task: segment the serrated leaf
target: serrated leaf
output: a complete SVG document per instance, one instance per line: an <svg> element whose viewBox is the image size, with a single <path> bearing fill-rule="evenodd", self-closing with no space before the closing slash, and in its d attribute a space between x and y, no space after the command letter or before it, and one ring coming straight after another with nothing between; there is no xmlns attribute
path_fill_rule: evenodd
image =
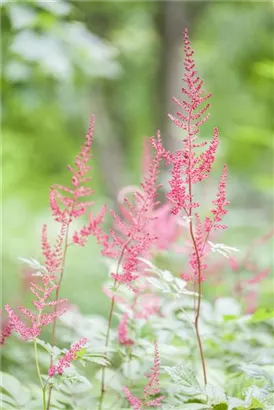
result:
<svg viewBox="0 0 274 410"><path fill-rule="evenodd" d="M92 362L102 366L109 366L110 364L110 363L107 358L102 357L90 356L86 356L84 359L84 360Z"/></svg>
<svg viewBox="0 0 274 410"><path fill-rule="evenodd" d="M202 394L203 392L196 378L195 374L192 370L187 368L183 365L178 366L174 367L163 366L163 369L169 374L173 381L174 381L184 394L189 395L193 395Z"/></svg>
<svg viewBox="0 0 274 410"><path fill-rule="evenodd" d="M49 343L47 343L42 340L38 338L36 340L38 344L46 350L50 355L54 357L58 357L62 352L63 351L56 346L53 346Z"/></svg>
<svg viewBox="0 0 274 410"><path fill-rule="evenodd" d="M150 277L147 278L147 279L149 283L150 283L155 287L166 293L172 292L171 291L171 290L167 283L163 282L156 278Z"/></svg>
<svg viewBox="0 0 274 410"><path fill-rule="evenodd" d="M208 399L208 402L211 404L227 403L227 398L225 393L223 389L219 386L218 386L211 384L207 384L205 388L205 393Z"/></svg>

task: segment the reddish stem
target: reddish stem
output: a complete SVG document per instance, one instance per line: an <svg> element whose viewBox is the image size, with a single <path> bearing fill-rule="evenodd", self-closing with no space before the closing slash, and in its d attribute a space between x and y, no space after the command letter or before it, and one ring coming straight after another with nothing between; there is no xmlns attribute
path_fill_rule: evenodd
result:
<svg viewBox="0 0 274 410"><path fill-rule="evenodd" d="M196 307L196 298L194 293L194 314L196 312L194 321L195 331L198 343L202 365L204 382L205 386L207 383L207 379L205 359L203 349L202 343L199 330L199 324L201 305L202 290L201 277L201 262L199 253L196 242L195 237L193 230L192 217L192 192L191 169L191 150L192 146L191 135L191 118L193 107L192 107L189 113L188 120L188 137L189 159L189 166L188 179L189 199L190 203L189 212L187 216L191 218L189 223L190 229L190 233L192 240L195 252L198 268L198 297L197 310ZM197 279L194 274L194 292L196 291L196 281Z"/></svg>

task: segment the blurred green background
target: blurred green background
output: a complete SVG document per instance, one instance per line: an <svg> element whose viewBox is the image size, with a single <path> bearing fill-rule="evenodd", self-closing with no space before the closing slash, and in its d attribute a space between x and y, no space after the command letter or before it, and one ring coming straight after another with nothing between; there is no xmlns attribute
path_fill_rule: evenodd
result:
<svg viewBox="0 0 274 410"><path fill-rule="evenodd" d="M154 135L158 127L163 132L165 145L172 149L178 142L178 131L166 116L176 109L171 102L172 95L180 96L183 51L182 47L183 31L187 26L196 54L196 61L207 90L213 92L211 118L203 129L203 136L209 138L215 125L219 127L222 141L209 192L214 194L216 187L214 178L219 176L223 162L229 165L228 194L231 204L227 222L230 228L226 235L225 243L240 248L243 252L253 239L269 231L273 222L273 89L274 76L273 61L273 2L155 1L53 1L2 1L2 104L2 240L3 302L17 303L24 289L22 282L23 267L17 257L33 257L39 259L40 250L39 237L42 223L48 223L54 237L54 229L48 209L49 186L54 183L66 184L69 180L66 164L71 163L83 140L91 111L96 115L96 129L93 147L93 187L96 191L96 209L104 202L115 208L117 192L125 185L138 183L141 176L141 158L144 137ZM101 258L95 242L91 239L86 249L70 249L66 275L62 292L84 312L105 313L108 309L107 298L99 291L107 276L107 269ZM254 254L257 263L264 268L273 264L272 247L269 243L260 247ZM274 282L269 278L261 287L261 302L270 301Z"/></svg>

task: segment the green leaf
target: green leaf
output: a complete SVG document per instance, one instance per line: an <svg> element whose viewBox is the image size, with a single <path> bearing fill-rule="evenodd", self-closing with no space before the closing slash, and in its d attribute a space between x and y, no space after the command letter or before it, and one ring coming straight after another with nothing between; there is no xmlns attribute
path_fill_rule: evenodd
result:
<svg viewBox="0 0 274 410"><path fill-rule="evenodd" d="M203 392L196 378L195 374L192 370L187 368L183 365L178 366L174 367L163 366L163 369L169 374L172 379L177 385L179 387L180 387L182 392L187 395L191 395L202 394Z"/></svg>
<svg viewBox="0 0 274 410"><path fill-rule="evenodd" d="M270 383L272 384L273 382L272 376L264 369L257 365L251 364L246 364L241 366L241 370L247 374L249 378L258 379L265 379Z"/></svg>
<svg viewBox="0 0 274 410"><path fill-rule="evenodd" d="M39 5L40 7L45 9L51 13L55 14L58 16L64 16L68 15L71 11L72 10L72 6L66 2L58 0L60 1L56 2L39 2Z"/></svg>
<svg viewBox="0 0 274 410"><path fill-rule="evenodd" d="M245 402L242 400L235 397L232 397L228 398L228 410L232 410L238 408L244 408L245 406Z"/></svg>
<svg viewBox="0 0 274 410"><path fill-rule="evenodd" d="M259 387L252 385L247 388L245 392L245 406L249 408L252 407L260 407L262 406L261 395Z"/></svg>
<svg viewBox="0 0 274 410"><path fill-rule="evenodd" d="M82 348L82 349L76 352L76 356L78 360L79 359L83 357L86 353L87 349L86 348Z"/></svg>
<svg viewBox="0 0 274 410"><path fill-rule="evenodd" d="M7 373L1 372L0 375L0 385L14 400L19 407L24 407L30 402L31 396L30 392L27 388L23 387L19 381L13 376Z"/></svg>
<svg viewBox="0 0 274 410"><path fill-rule="evenodd" d="M227 403L227 398L225 393L223 389L219 386L214 385L210 384L207 384L205 388L205 393L208 399L208 403L215 405L221 403Z"/></svg>
<svg viewBox="0 0 274 410"><path fill-rule="evenodd" d="M16 403L14 399L8 395L2 392L0 394L0 403L6 403L12 406L14 406L15 409L16 407Z"/></svg>
<svg viewBox="0 0 274 410"><path fill-rule="evenodd" d="M55 346L53 346L49 343L47 343L42 340L38 338L37 339L37 343L47 351L50 355L54 357L58 357L62 352L62 350Z"/></svg>
<svg viewBox="0 0 274 410"><path fill-rule="evenodd" d="M216 405L214 405L213 410L227 410L227 403L220 403Z"/></svg>
<svg viewBox="0 0 274 410"><path fill-rule="evenodd" d="M254 323L263 321L271 319L274 319L274 310L269 311L265 308L259 308L259 309L255 311L249 321L250 323Z"/></svg>

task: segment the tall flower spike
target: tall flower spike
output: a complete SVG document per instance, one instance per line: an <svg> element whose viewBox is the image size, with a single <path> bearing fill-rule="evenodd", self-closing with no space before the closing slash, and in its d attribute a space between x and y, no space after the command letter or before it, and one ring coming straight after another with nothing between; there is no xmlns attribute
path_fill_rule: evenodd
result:
<svg viewBox="0 0 274 410"><path fill-rule="evenodd" d="M160 369L160 362L158 348L158 343L156 340L154 343L154 364L152 368L150 373L146 375L148 379L148 381L145 387L144 386L144 391L145 405L149 407L149 406L160 407L162 402L164 398L164 396L157 397L152 399L151 396L154 396L160 393L159 379Z"/></svg>
<svg viewBox="0 0 274 410"><path fill-rule="evenodd" d="M175 116L169 114L169 118L180 128L185 132L182 141L182 148L174 154L168 153L166 157L166 162L173 165L172 177L169 183L171 188L167 195L168 199L173 207L173 214L180 214L183 210L189 225L189 234L192 244L192 250L190 262L193 272L194 283L198 282L198 299L195 308L195 319L194 323L203 369L204 383L207 384L207 379L205 361L199 330L199 321L201 305L201 294L202 290L201 283L204 278L204 271L206 267L202 260L207 240L213 228L218 229L226 227L219 223L226 212L223 207L228 204L225 197L226 166L220 184L217 199L213 202L216 207L212 210L213 220L208 217L202 222L196 212L195 221L193 219L193 210L200 206L199 202L194 200L194 185L204 180L210 174L219 142L218 131L215 127L212 140L208 148L202 149L207 145L206 141L200 143L196 142L202 125L210 118L208 113L210 93L206 94L203 88L203 81L198 75L193 57L194 52L190 44L187 28L184 32L184 50L185 54L183 79L185 86L181 90L185 99L181 101L174 98L175 103L181 108ZM189 275L184 274L186 279Z"/></svg>
<svg viewBox="0 0 274 410"><path fill-rule="evenodd" d="M201 221L196 212L194 220L193 210L201 205L194 198L194 191L193 186L208 177L212 170L219 142L219 133L217 128L214 128L213 138L209 144L205 141L200 143L196 142L201 125L209 118L208 109L210 104L206 101L210 98L211 94L206 94L203 88L203 81L198 75L193 57L194 53L190 45L187 28L184 33L184 45L185 57L184 66L185 70L183 78L185 85L182 89L182 93L186 99L180 101L175 98L174 101L180 108L176 118L169 114L169 118L178 126L184 130L185 135L182 141L183 148L174 153L166 153L167 163L172 164L172 177L169 183L171 188L167 195L169 201L173 207L173 213L181 215L182 211L189 220L189 226L193 244L193 251L190 263L194 271L194 278L200 277L199 281L204 279L202 271L207 266L201 262L205 252L205 245L212 230L223 229L227 226L221 224L222 218L227 212L225 208L229 203L226 199L226 184L227 168L225 165L219 186L219 191L217 195L217 199L213 201L214 207L211 211L213 218L205 217L204 221ZM193 232L196 228L196 234Z"/></svg>
<svg viewBox="0 0 274 410"><path fill-rule="evenodd" d="M93 139L94 123L94 118L92 115L90 122L88 131L85 137L85 144L81 147L80 151L77 155L73 166L68 165L68 169L72 175L72 188L67 187L60 185L55 185L51 187L50 194L50 203L52 214L56 221L67 227L68 227L73 219L76 219L87 212L88 208L93 205L93 201L83 200L93 194L93 190L85 185L91 178L88 175L91 168L88 164L91 157L91 147ZM73 236L73 243L84 246L87 240L88 236L95 236L100 244L104 243L106 239L106 235L104 235L99 227L103 220L106 210L104 206L95 218L90 212L88 225L83 227L79 232L76 231Z"/></svg>
<svg viewBox="0 0 274 410"><path fill-rule="evenodd" d="M179 150L174 154L169 153L165 156L173 166L172 173L172 178L170 182L171 189L167 195L168 199L173 206L173 213L178 214L183 209L187 216L191 216L192 210L200 205L194 201L191 186L207 178L212 168L219 142L218 129L215 128L212 140L208 147L201 153L197 153L195 149L204 147L208 144L206 141L199 143L196 142L200 128L206 121L209 117L208 111L209 103L203 104L211 97L210 93L206 94L202 87L204 81L198 76L193 57L194 53L190 45L187 28L184 33L184 43L185 59L184 64L185 70L183 80L185 84L181 91L185 98L182 102L176 98L173 99L180 109L177 113L177 118L169 113L169 118L174 122L176 126L183 129L186 135L183 139L183 149Z"/></svg>
<svg viewBox="0 0 274 410"><path fill-rule="evenodd" d="M88 207L93 204L93 202L87 201L83 201L81 198L89 196L94 192L89 188L87 188L83 185L90 179L87 175L90 169L88 162L91 156L91 148L94 125L94 118L91 117L89 128L85 138L85 142L75 160L74 167L69 165L68 168L72 175L72 184L73 188L69 188L61 185L55 185L51 187L50 196L50 204L53 216L57 222L68 224L73 218L77 218L85 213Z"/></svg>
<svg viewBox="0 0 274 410"><path fill-rule="evenodd" d="M131 288L131 284L137 277L138 266L140 265L139 257L147 254L153 246L157 238L152 227L154 219L153 211L157 203L155 200L157 191L160 186L157 182L160 162L163 156L161 148L161 137L158 131L157 139L152 138L151 143L155 150L155 155L150 164L148 174L144 177L144 181L141 185L142 190L136 189L133 195L134 201L130 202L128 198L124 198L124 203L127 210L127 221L122 220L122 218L113 211L110 211L113 217L115 223L114 228L110 231L112 239L105 243L103 254L116 259L120 260L119 265L121 264L122 270L113 273L112 275L115 281L126 284Z"/></svg>
<svg viewBox="0 0 274 410"><path fill-rule="evenodd" d="M158 344L156 340L154 343L154 364L151 369L151 373L147 375L148 382L144 388L144 399L143 401L133 395L127 387L123 387L123 391L127 399L133 410L141 410L142 408L157 407L161 407L163 401L165 397L163 395L159 396L160 390L159 384L160 362L158 348Z"/></svg>
<svg viewBox="0 0 274 410"><path fill-rule="evenodd" d="M193 49L191 48L187 29L184 30L184 49L185 55L184 68L185 66L184 81L187 86L180 91L188 98L185 100L181 101L175 98L173 100L181 109L182 107L184 113L177 112L177 118L169 114L170 119L179 127L187 131L191 140L199 131L199 127L209 118L209 114L204 115L207 111L209 107L209 104L200 108L198 112L194 113L200 106L204 102L210 98L212 94L205 94L205 91L202 89L203 81L197 74L195 63L192 57L194 53Z"/></svg>

